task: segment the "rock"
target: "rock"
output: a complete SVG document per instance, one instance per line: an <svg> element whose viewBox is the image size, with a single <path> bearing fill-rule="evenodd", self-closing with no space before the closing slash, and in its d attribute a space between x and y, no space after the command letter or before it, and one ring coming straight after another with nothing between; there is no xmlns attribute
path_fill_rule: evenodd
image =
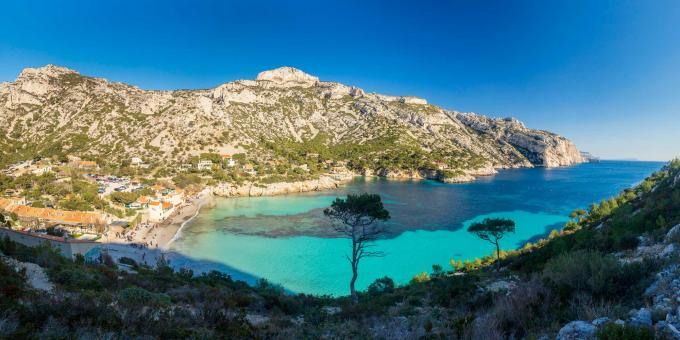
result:
<svg viewBox="0 0 680 340"><path fill-rule="evenodd" d="M679 240L680 238L680 224L677 224L668 231L666 235L665 240L667 242L672 242L675 240Z"/></svg>
<svg viewBox="0 0 680 340"><path fill-rule="evenodd" d="M669 244L663 249L663 250L660 255L660 257L665 258L669 257L673 255L677 252L677 246L673 243Z"/></svg>
<svg viewBox="0 0 680 340"><path fill-rule="evenodd" d="M641 308L635 312L635 310L631 311L632 315L630 319L630 323L637 326L652 326L652 315L651 311L647 308Z"/></svg>
<svg viewBox="0 0 680 340"><path fill-rule="evenodd" d="M516 287L516 284L513 282L502 280L497 281L493 282L485 287L485 290L489 292L509 292Z"/></svg>
<svg viewBox="0 0 680 340"><path fill-rule="evenodd" d="M240 185L224 182L212 188L212 193L218 196L229 197L250 197L271 196L295 193L317 191L328 190L337 188L340 184L345 183L353 178L352 174L338 175L332 176L321 176L319 179L293 182L281 182L273 183L261 186L252 183L248 183Z"/></svg>
<svg viewBox="0 0 680 340"><path fill-rule="evenodd" d="M333 306L325 306L321 309L327 314L330 315L334 315L341 312L343 310L339 307Z"/></svg>
<svg viewBox="0 0 680 340"><path fill-rule="evenodd" d="M609 322L610 319L607 317L601 317L596 319L591 322L593 326L599 327L603 325L608 322Z"/></svg>
<svg viewBox="0 0 680 340"><path fill-rule="evenodd" d="M290 67L281 67L276 69L260 72L257 76L256 80L261 81L269 81L282 84L290 82L299 83L308 83L314 84L319 82L319 78L310 75L298 69Z"/></svg>
<svg viewBox="0 0 680 340"><path fill-rule="evenodd" d="M404 96L406 97L401 97L400 100L401 103L409 104L426 105L427 103L428 102L424 99L416 97L408 96Z"/></svg>
<svg viewBox="0 0 680 340"><path fill-rule="evenodd" d="M596 327L593 325L584 321L573 321L567 324L561 328L557 336L557 340L581 340L594 339L595 337Z"/></svg>
<svg viewBox="0 0 680 340"><path fill-rule="evenodd" d="M365 95L364 91L360 88L355 87L351 87L350 92L349 91L350 96L357 98L358 97L362 97Z"/></svg>
<svg viewBox="0 0 680 340"><path fill-rule="evenodd" d="M680 332L674 325L667 323L665 329L667 335L672 339L680 340Z"/></svg>

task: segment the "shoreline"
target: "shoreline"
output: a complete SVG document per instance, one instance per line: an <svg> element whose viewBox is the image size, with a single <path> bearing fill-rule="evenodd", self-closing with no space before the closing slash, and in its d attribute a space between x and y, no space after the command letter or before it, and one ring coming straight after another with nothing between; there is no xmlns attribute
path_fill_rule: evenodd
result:
<svg viewBox="0 0 680 340"><path fill-rule="evenodd" d="M121 257L129 257L140 263L145 263L153 266L161 258L168 254L172 243L179 238L184 227L199 214L202 207L212 202L214 198L279 196L298 193L324 191L333 191L359 177L381 178L392 181L417 180L433 180L449 184L472 182L478 177L494 175L498 173L495 168L493 172L477 173L470 181L456 182L448 182L416 176L392 173L393 174L362 174L350 173L321 175L320 179L295 182L281 182L273 183L263 186L258 186L254 183L248 183L238 187L226 182L213 186L206 187L164 221L154 225L148 224L139 229L133 231L133 239L129 241L123 238L115 238L109 242L110 236L106 239L107 247L116 253L111 255L117 260Z"/></svg>
<svg viewBox="0 0 680 340"><path fill-rule="evenodd" d="M205 189L195 197L189 200L186 204L181 206L174 214L158 224L144 224L130 231L132 238L131 242L124 237L114 237L110 235L102 238L102 248L119 264L120 258L125 257L131 258L140 264L146 264L151 266L155 266L158 260L162 258L168 259L170 244L176 240L183 227L190 221L197 216L202 206L212 201L212 195L209 190Z"/></svg>
<svg viewBox="0 0 680 340"><path fill-rule="evenodd" d="M185 227L187 223L194 219L199 213L202 207L212 200L212 191L205 189L187 204L179 208L177 212L161 223L156 228L159 230L153 236L150 241L154 243L158 249L164 250L168 250L170 245L179 237L181 230Z"/></svg>

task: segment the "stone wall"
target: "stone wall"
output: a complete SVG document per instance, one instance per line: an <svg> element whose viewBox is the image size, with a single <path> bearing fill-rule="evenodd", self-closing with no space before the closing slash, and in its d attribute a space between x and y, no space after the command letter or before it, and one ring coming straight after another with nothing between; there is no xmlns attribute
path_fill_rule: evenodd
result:
<svg viewBox="0 0 680 340"><path fill-rule="evenodd" d="M0 238L9 237L10 240L31 247L35 247L47 243L53 248L58 250L64 256L72 260L76 254L84 255L93 249L100 246L100 244L96 242L75 240L64 240L63 238L12 230L4 228L0 228Z"/></svg>

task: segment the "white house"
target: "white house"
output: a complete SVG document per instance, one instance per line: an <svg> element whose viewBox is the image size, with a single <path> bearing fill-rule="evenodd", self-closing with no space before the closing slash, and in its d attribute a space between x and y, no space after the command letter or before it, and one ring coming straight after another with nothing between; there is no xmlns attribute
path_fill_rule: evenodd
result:
<svg viewBox="0 0 680 340"><path fill-rule="evenodd" d="M236 164L235 160L233 158L229 158L227 161L227 166L230 167L234 167Z"/></svg>
<svg viewBox="0 0 680 340"><path fill-rule="evenodd" d="M171 203L175 206L177 206L183 203L184 199L184 195L183 191L175 191L164 196L164 200Z"/></svg>
<svg viewBox="0 0 680 340"><path fill-rule="evenodd" d="M50 165L44 165L46 166L42 166L38 167L32 171L32 173L39 176L52 171L52 166Z"/></svg>
<svg viewBox="0 0 680 340"><path fill-rule="evenodd" d="M174 206L172 203L164 201L152 201L148 203L149 216L149 220L153 222L159 222L164 220L172 214L174 210Z"/></svg>
<svg viewBox="0 0 680 340"><path fill-rule="evenodd" d="M212 168L213 164L214 163L210 160L202 160L198 162L197 167L198 170L208 170Z"/></svg>
<svg viewBox="0 0 680 340"><path fill-rule="evenodd" d="M131 160L130 165L135 166L137 166L143 164L143 162L141 158L137 157L132 157Z"/></svg>

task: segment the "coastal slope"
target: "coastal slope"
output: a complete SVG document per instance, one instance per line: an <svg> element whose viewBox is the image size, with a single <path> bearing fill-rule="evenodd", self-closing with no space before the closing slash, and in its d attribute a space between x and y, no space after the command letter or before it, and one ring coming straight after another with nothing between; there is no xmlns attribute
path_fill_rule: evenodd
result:
<svg viewBox="0 0 680 340"><path fill-rule="evenodd" d="M448 110L429 104L424 99L407 96L390 96L365 92L357 87L321 80L294 68L284 67L260 73L255 80L236 80L211 89L162 91L146 90L130 85L82 75L76 71L52 65L24 69L15 81L0 84L0 161L6 164L38 156L75 155L97 161L101 166L117 165L133 156L141 157L155 168L175 169L178 165L203 153L245 153L250 160L262 164L279 160L303 164L311 159L318 164L340 164L355 172L399 176L431 178L456 181L472 176L492 174L499 168L570 165L583 161L576 147L568 139L550 132L528 128L514 118L491 118L476 114Z"/></svg>

